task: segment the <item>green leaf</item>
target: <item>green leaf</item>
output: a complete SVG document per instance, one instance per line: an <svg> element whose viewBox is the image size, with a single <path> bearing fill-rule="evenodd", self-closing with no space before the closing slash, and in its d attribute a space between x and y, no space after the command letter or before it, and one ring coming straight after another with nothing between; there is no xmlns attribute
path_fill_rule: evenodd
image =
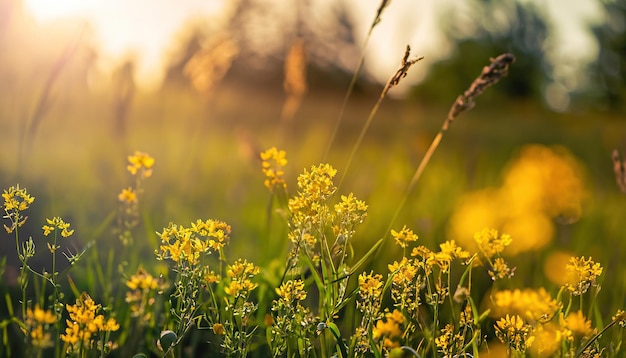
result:
<svg viewBox="0 0 626 358"><path fill-rule="evenodd" d="M341 338L341 334L338 327L334 322L329 322L327 326L335 337L340 350L341 356L345 358L349 356L348 355L347 346L346 346Z"/></svg>
<svg viewBox="0 0 626 358"><path fill-rule="evenodd" d="M372 256L374 255L382 244L384 240L382 238L377 241L363 257L352 267L348 275L351 275L355 273L359 268L361 266Z"/></svg>

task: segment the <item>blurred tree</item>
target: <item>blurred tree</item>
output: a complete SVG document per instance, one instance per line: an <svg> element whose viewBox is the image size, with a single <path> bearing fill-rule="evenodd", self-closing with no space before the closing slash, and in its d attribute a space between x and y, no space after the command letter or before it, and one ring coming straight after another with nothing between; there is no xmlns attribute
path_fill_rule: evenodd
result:
<svg viewBox="0 0 626 358"><path fill-rule="evenodd" d="M293 43L299 41L303 42L309 69L316 75L308 77L317 83L327 83L336 84L339 77L347 82L358 58L358 47L355 43L353 27L346 0L334 2L329 6L318 6L315 0L299 0L291 2L277 2L270 0L234 0L229 2L223 14L218 18L205 19L204 24L192 24L184 31L186 35L180 41L171 58L166 77L166 84L181 83L190 84L184 73L188 62L199 53L213 53L213 47L222 42L217 40L227 36L232 46L237 47L236 56L231 57L232 63L226 75L233 79L241 79L247 82L272 83L279 89L282 83L284 63ZM207 65L210 61L201 61Z"/></svg>
<svg viewBox="0 0 626 358"><path fill-rule="evenodd" d="M466 89L487 63L487 59L505 52L513 53L517 59L506 80L498 85L499 90L486 92L486 96L505 96L510 98L538 100L542 98L543 87L550 80L552 68L546 57L546 53L549 25L544 14L533 3L510 1L473 0L469 11L459 10L449 10L447 16L442 17L444 32L453 43L454 50L449 58L432 66L425 81L412 90L412 95L422 100L450 102Z"/></svg>
<svg viewBox="0 0 626 358"><path fill-rule="evenodd" d="M166 68L163 86L187 87L188 83L184 74L184 69L187 63L202 47L202 43L206 36L205 32L202 28L202 26L195 23L188 23L175 40L174 48L171 52Z"/></svg>
<svg viewBox="0 0 626 358"><path fill-rule="evenodd" d="M609 0L600 2L603 6L606 20L592 27L591 30L597 41L599 48L597 60L592 63L589 68L590 80L586 96L595 104L601 108L616 111L623 112L626 107L624 103L626 95L626 0Z"/></svg>

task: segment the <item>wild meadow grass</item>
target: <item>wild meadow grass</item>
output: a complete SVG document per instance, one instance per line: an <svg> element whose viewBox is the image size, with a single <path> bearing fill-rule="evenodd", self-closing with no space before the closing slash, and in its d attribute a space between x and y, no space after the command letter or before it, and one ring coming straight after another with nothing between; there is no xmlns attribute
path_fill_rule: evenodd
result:
<svg viewBox="0 0 626 358"><path fill-rule="evenodd" d="M301 154L296 162L308 161L303 170L293 167L291 153L275 145L263 146L239 130L238 149L249 159L245 168L234 172L228 163L234 144L225 150L192 123L174 127L162 138L153 125L143 129L157 144L145 152L116 148L115 156L128 159L125 164L95 163L96 172L86 174L94 199L79 191L63 199L85 208L99 207L98 225L86 229L74 225L72 218L57 216L53 209L73 204L55 204L49 191L41 199L20 183L6 185L2 194L6 253L1 262L1 273L12 280L3 287L1 356L52 357L72 356L161 357L229 356L280 357L481 357L618 357L623 355L625 284L619 280L622 247L615 237L589 237L614 235L621 227L620 211L595 209L592 220L585 220L585 205L620 207L624 197L609 196L587 205L589 196L606 192L589 192L585 170L572 153L562 146L528 145L515 152L443 154L444 162L431 159L444 140L467 141L469 149L482 140L469 136L468 126L486 125L467 115L480 95L514 69L514 57L508 53L492 58L443 116L442 126L430 125L434 134L412 142L419 157L407 156L355 169L356 155L381 161L380 147L361 146L387 94L420 61L406 49L397 72L392 75L353 136L337 140L350 95L363 62L361 58L324 151L316 134L298 144L318 148ZM291 126L306 90L299 41L294 41L291 77L281 121ZM110 171L126 178L115 195L95 195ZM625 163L616 150L612 158L618 189L626 187ZM180 195L188 185L199 189L196 177L210 178L200 191L187 195L171 208L168 197ZM484 170L483 158L501 155L509 160L497 173ZM500 177L490 189L467 182L469 174ZM188 152L202 143L207 152L203 167ZM378 190L363 198L358 194L378 182L389 184L390 190ZM25 153L23 158L10 158L23 174L29 174ZM46 131L45 113L40 113L31 131ZM218 191L217 181L243 182L234 189ZM382 0L370 29L371 34L389 2ZM197 211L208 200L211 208L229 208L209 213ZM573 223L588 227L574 233L566 228ZM289 142L289 130L277 135L277 141ZM169 175L172 180L153 183L158 175ZM406 144L388 143L381 134L382 148ZM53 140L43 136L32 146ZM73 146L70 142L58 144L65 150ZM612 251L599 240L615 244ZM241 218L232 227L229 218ZM79 223L95 219L78 217ZM166 217L175 211L176 220ZM265 191L248 189L256 185Z"/></svg>

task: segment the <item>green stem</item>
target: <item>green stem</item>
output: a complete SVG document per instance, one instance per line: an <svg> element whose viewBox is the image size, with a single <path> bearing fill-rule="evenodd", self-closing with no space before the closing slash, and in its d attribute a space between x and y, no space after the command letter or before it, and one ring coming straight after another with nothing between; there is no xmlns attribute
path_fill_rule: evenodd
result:
<svg viewBox="0 0 626 358"><path fill-rule="evenodd" d="M356 84L357 79L363 66L365 59L365 52L374 29L380 21L380 16L383 8L380 8L370 27L363 43L359 62L354 72L350 83L342 102L341 108L332 133L323 156L322 162L326 161L339 129L341 123L343 119L348 100L352 93Z"/></svg>
<svg viewBox="0 0 626 358"><path fill-rule="evenodd" d="M337 193L342 185L353 160L363 140L365 135L371 124L383 100L391 87L391 79L385 86L382 91L376 103L370 112L366 121L360 132L356 142L353 147L344 170L343 170L341 178L337 187Z"/></svg>
<svg viewBox="0 0 626 358"><path fill-rule="evenodd" d="M392 228L408 198L410 194L418 182L422 175L427 165L430 161L432 156L442 140L445 129L442 127L431 143L409 183L406 190L391 219L388 227L385 233L389 232Z"/></svg>

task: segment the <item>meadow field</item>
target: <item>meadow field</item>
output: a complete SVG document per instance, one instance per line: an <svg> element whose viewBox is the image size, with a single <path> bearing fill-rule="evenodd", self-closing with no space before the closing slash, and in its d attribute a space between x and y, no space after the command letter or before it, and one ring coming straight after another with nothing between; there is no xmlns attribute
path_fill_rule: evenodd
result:
<svg viewBox="0 0 626 358"><path fill-rule="evenodd" d="M610 112L552 112L539 102L475 96L475 108L458 113L445 131L439 132L457 98L453 95L446 104L413 98L384 98L376 108L383 86L367 85L349 96L342 121L337 120L348 83L308 88L292 118L283 116L287 95L278 80L274 85L236 80L222 82L209 99L188 88L165 87L155 92L137 92L121 123L113 88L78 90L60 81L53 102L44 101L45 92L5 93L0 99L0 180L4 207L0 320L3 341L0 356L83 357L303 356L326 357L382 356L495 357L619 357L623 355L626 285L625 276L626 232L621 225L626 209L623 155L626 151L626 122ZM443 134L439 146L430 146L439 133ZM502 76L487 91L497 92ZM615 161L614 149L623 157ZM415 175L423 163L423 175Z"/></svg>

